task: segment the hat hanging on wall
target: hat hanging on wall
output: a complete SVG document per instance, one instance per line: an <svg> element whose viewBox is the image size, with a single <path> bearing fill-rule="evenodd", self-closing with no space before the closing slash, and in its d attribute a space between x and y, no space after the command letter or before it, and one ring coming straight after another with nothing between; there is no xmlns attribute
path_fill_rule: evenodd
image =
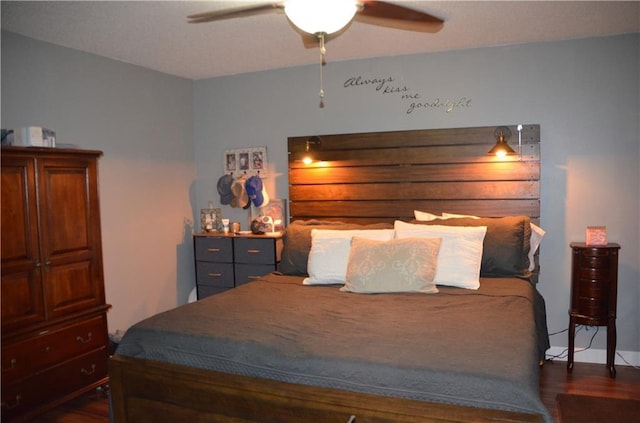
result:
<svg viewBox="0 0 640 423"><path fill-rule="evenodd" d="M233 197L230 203L231 207L238 208L245 208L250 204L248 196L245 187L245 178L240 178L235 180L234 180L231 186L231 192Z"/></svg>
<svg viewBox="0 0 640 423"><path fill-rule="evenodd" d="M227 174L222 176L218 181L217 185L217 189L220 196L220 201L222 205L229 205L233 199L233 195L231 191L231 187L234 181L232 176Z"/></svg>
<svg viewBox="0 0 640 423"><path fill-rule="evenodd" d="M249 198L253 203L254 207L261 207L266 206L269 202L269 197L265 187L260 177L252 176L247 179L245 186Z"/></svg>

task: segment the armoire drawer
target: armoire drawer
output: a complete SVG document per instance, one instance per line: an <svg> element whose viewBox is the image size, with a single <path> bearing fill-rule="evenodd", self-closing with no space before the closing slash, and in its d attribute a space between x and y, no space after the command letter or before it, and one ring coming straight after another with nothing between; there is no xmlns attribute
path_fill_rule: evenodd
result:
<svg viewBox="0 0 640 423"><path fill-rule="evenodd" d="M13 417L27 413L40 406L45 404L53 399L58 398L101 381L106 381L107 373L107 349L103 347L96 350L67 361L59 365L12 384L3 381L2 398L2 420L9 420Z"/></svg>
<svg viewBox="0 0 640 423"><path fill-rule="evenodd" d="M90 319L64 326L53 327L49 330L26 339L2 344L2 378L3 386L45 369L53 365L96 349L105 346L107 341L107 330L104 314Z"/></svg>

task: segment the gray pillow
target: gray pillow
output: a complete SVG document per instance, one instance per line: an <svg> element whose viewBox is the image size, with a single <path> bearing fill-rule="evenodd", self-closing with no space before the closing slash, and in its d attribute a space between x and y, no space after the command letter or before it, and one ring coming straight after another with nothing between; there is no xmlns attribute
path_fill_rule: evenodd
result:
<svg viewBox="0 0 640 423"><path fill-rule="evenodd" d="M530 241L531 233L530 218L526 216L509 216L497 218L459 218L441 219L430 221L411 221L415 224L461 226L486 226L487 230L483 244L483 250L480 277L530 277L528 253L530 249Z"/></svg>
<svg viewBox="0 0 640 423"><path fill-rule="evenodd" d="M308 258L311 247L311 229L318 229L346 230L357 229L393 229L393 225L389 223L384 223L364 225L334 221L308 220L297 220L290 223L286 229L283 236L283 247L279 269L283 274L292 275L307 275L307 266Z"/></svg>

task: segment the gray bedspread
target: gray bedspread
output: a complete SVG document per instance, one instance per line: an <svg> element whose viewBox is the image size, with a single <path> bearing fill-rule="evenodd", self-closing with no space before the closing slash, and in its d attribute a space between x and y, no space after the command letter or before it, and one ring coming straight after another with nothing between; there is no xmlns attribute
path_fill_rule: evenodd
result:
<svg viewBox="0 0 640 423"><path fill-rule="evenodd" d="M539 398L539 351L547 346L546 327L537 333L535 311L544 305L531 283L518 279L482 279L479 291L441 287L438 294L391 294L369 295L340 292L338 286L302 286L300 277L273 274L232 290L156 315L137 324L128 330L117 350L117 354L181 364L254 377L390 396L479 407L541 414L548 423L553 421Z"/></svg>

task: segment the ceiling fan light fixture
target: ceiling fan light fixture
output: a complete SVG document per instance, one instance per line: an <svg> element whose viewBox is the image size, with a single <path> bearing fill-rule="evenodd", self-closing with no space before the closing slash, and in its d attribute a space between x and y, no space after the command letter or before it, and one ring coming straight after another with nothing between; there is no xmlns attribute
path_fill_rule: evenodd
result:
<svg viewBox="0 0 640 423"><path fill-rule="evenodd" d="M319 34L317 33L331 34L340 30L350 23L354 17L358 9L358 3L354 0L286 0L284 8L287 17L296 27L305 32L311 34Z"/></svg>

